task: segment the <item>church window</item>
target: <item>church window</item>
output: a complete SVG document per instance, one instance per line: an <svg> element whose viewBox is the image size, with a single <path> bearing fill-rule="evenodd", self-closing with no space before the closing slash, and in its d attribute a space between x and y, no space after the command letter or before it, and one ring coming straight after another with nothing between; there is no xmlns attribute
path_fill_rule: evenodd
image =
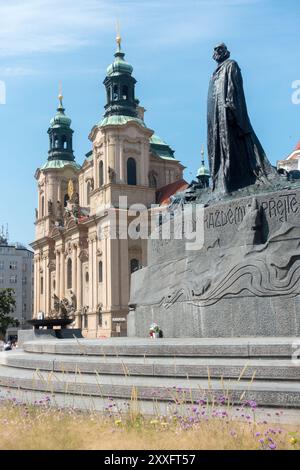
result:
<svg viewBox="0 0 300 470"><path fill-rule="evenodd" d="M103 265L102 261L99 261L98 269L99 283L102 283L103 281Z"/></svg>
<svg viewBox="0 0 300 470"><path fill-rule="evenodd" d="M89 275L88 270L85 275L85 280L87 284L89 281Z"/></svg>
<svg viewBox="0 0 300 470"><path fill-rule="evenodd" d="M44 282L43 282L44 280L42 276L40 279L40 292L42 296L44 292L43 293L44 289Z"/></svg>
<svg viewBox="0 0 300 470"><path fill-rule="evenodd" d="M59 147L59 140L57 135L55 135L54 138L54 147L57 148Z"/></svg>
<svg viewBox="0 0 300 470"><path fill-rule="evenodd" d="M66 136L62 136L62 143L63 149L67 149L67 140Z"/></svg>
<svg viewBox="0 0 300 470"><path fill-rule="evenodd" d="M99 163L99 186L101 187L104 183L104 176L103 167L103 163L102 159Z"/></svg>
<svg viewBox="0 0 300 470"><path fill-rule="evenodd" d="M137 184L136 171L136 162L133 158L129 158L127 161L127 184L130 185L135 185Z"/></svg>
<svg viewBox="0 0 300 470"><path fill-rule="evenodd" d="M128 86L124 85L122 89L122 96L123 100L127 100L128 98Z"/></svg>
<svg viewBox="0 0 300 470"><path fill-rule="evenodd" d="M72 287L72 261L69 257L67 264L67 289L71 289Z"/></svg>
<svg viewBox="0 0 300 470"><path fill-rule="evenodd" d="M88 318L87 314L85 314L83 315L84 323L84 328L87 329L88 327Z"/></svg>
<svg viewBox="0 0 300 470"><path fill-rule="evenodd" d="M132 273L136 271L140 268L140 265L139 260L134 258L130 260L130 272Z"/></svg>
<svg viewBox="0 0 300 470"><path fill-rule="evenodd" d="M119 96L118 98L118 85L114 85L113 90L113 99L114 101L118 100Z"/></svg>
<svg viewBox="0 0 300 470"><path fill-rule="evenodd" d="M149 178L149 185L151 188L155 188L156 190L157 186L157 179L155 174L154 173L150 173Z"/></svg>

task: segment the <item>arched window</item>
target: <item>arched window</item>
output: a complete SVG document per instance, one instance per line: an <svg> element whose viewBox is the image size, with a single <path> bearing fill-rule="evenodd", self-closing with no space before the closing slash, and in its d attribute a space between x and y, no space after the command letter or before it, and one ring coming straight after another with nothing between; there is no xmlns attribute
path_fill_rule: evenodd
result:
<svg viewBox="0 0 300 470"><path fill-rule="evenodd" d="M40 294L43 295L44 291L44 282L43 282L44 280L42 276L40 279Z"/></svg>
<svg viewBox="0 0 300 470"><path fill-rule="evenodd" d="M99 283L102 283L103 279L103 265L102 261L99 261L98 268L98 279Z"/></svg>
<svg viewBox="0 0 300 470"><path fill-rule="evenodd" d="M155 174L153 173L155 172L151 172L149 175L149 185L151 188L155 188L156 190L157 186L157 179Z"/></svg>
<svg viewBox="0 0 300 470"><path fill-rule="evenodd" d="M69 258L67 262L67 289L71 289L72 287L72 260Z"/></svg>
<svg viewBox="0 0 300 470"><path fill-rule="evenodd" d="M100 187L103 186L104 182L104 177L103 166L103 162L102 159L99 163L99 185Z"/></svg>
<svg viewBox="0 0 300 470"><path fill-rule="evenodd" d="M64 199L64 207L68 206L67 205L67 203L69 199L69 195L67 194L65 194Z"/></svg>
<svg viewBox="0 0 300 470"><path fill-rule="evenodd" d="M41 214L43 218L45 214L45 209L44 196L42 196L41 203Z"/></svg>
<svg viewBox="0 0 300 470"><path fill-rule="evenodd" d="M63 149L67 149L67 140L66 136L62 136L62 145Z"/></svg>
<svg viewBox="0 0 300 470"><path fill-rule="evenodd" d="M113 99L114 101L118 100L119 96L118 98L118 85L114 85L113 90Z"/></svg>
<svg viewBox="0 0 300 470"><path fill-rule="evenodd" d="M136 171L136 162L133 158L129 158L127 161L127 184L130 185L135 185L137 184Z"/></svg>
<svg viewBox="0 0 300 470"><path fill-rule="evenodd" d="M87 186L87 203L89 206L90 202L90 197L91 189L91 185L90 181L88 181Z"/></svg>
<svg viewBox="0 0 300 470"><path fill-rule="evenodd" d="M88 270L85 275L85 280L88 285L89 279L89 275Z"/></svg>
<svg viewBox="0 0 300 470"><path fill-rule="evenodd" d="M54 147L57 148L59 147L59 140L57 135L55 135L54 138Z"/></svg>
<svg viewBox="0 0 300 470"><path fill-rule="evenodd" d="M122 98L123 100L127 100L128 98L128 86L124 85L122 88Z"/></svg>
<svg viewBox="0 0 300 470"><path fill-rule="evenodd" d="M130 272L132 273L136 271L140 268L140 265L139 260L134 258L130 260Z"/></svg>

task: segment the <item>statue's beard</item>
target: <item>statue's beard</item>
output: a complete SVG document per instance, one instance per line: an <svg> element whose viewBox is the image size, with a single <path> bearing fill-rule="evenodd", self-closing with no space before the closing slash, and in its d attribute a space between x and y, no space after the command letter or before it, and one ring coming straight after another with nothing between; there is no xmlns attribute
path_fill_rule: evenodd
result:
<svg viewBox="0 0 300 470"><path fill-rule="evenodd" d="M228 58L229 58L230 54L228 50L225 50L221 52L214 52L213 57L213 58L216 62L221 63Z"/></svg>

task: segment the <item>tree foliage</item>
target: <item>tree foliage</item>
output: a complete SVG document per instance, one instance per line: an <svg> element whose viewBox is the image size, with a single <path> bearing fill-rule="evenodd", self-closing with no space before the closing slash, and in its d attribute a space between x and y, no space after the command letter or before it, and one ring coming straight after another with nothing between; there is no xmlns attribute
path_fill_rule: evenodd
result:
<svg viewBox="0 0 300 470"><path fill-rule="evenodd" d="M10 315L13 313L16 302L14 296L14 289L2 289L0 292L0 336L4 337L9 326L19 326L19 321Z"/></svg>

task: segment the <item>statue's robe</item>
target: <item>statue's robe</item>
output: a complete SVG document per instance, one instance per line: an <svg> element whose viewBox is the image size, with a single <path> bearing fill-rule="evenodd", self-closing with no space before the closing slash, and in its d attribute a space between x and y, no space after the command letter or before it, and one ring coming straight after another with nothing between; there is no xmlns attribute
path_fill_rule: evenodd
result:
<svg viewBox="0 0 300 470"><path fill-rule="evenodd" d="M275 171L268 160L262 147L251 125L247 110L243 87L243 82L240 68L235 61L227 59L218 66L211 79L209 87L207 116L208 126L208 153L213 189L222 192L227 193L255 183L258 179L264 181L271 175L275 175Z"/></svg>

